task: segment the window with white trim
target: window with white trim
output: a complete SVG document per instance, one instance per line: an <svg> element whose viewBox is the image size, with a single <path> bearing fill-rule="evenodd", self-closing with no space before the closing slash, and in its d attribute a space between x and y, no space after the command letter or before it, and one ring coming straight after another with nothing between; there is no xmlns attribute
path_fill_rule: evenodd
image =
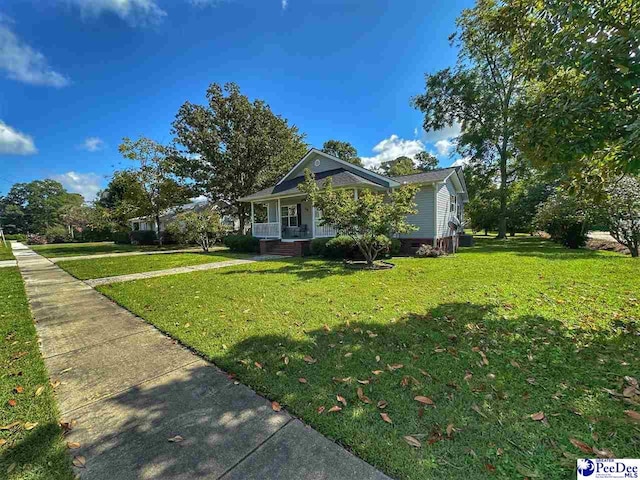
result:
<svg viewBox="0 0 640 480"><path fill-rule="evenodd" d="M297 205L290 205L281 207L281 221L283 227L295 227L299 226Z"/></svg>
<svg viewBox="0 0 640 480"><path fill-rule="evenodd" d="M456 213L457 211L457 196L453 195L451 195L450 198L450 213Z"/></svg>

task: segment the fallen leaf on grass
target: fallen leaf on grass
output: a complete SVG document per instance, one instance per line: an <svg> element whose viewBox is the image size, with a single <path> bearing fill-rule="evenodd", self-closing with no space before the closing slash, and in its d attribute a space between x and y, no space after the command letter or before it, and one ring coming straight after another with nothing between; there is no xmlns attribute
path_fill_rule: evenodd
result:
<svg viewBox="0 0 640 480"><path fill-rule="evenodd" d="M386 408L388 404L389 403L384 400L379 400L377 403L377 408L382 409Z"/></svg>
<svg viewBox="0 0 640 480"><path fill-rule="evenodd" d="M371 404L372 403L370 399L365 395L362 388L358 387L357 390L357 395L359 399L363 402L367 404Z"/></svg>
<svg viewBox="0 0 640 480"><path fill-rule="evenodd" d="M496 471L496 467L491 464L487 463L485 466L486 470L492 473L494 473Z"/></svg>
<svg viewBox="0 0 640 480"><path fill-rule="evenodd" d="M404 436L403 439L411 446L416 448L420 448L422 446L421 442L414 437L412 436Z"/></svg>
<svg viewBox="0 0 640 480"><path fill-rule="evenodd" d="M446 432L448 437L451 438L453 433L455 432L454 424L448 424L447 429L446 427Z"/></svg>
<svg viewBox="0 0 640 480"><path fill-rule="evenodd" d="M392 372L399 369L403 368L403 364L394 364L392 365L387 365L387 369Z"/></svg>
<svg viewBox="0 0 640 480"><path fill-rule="evenodd" d="M379 375L383 373L384 373L383 370L375 370L371 372L375 375Z"/></svg>
<svg viewBox="0 0 640 480"><path fill-rule="evenodd" d="M478 352L482 359L482 362L485 366L490 364L484 352L480 350Z"/></svg>
<svg viewBox="0 0 640 480"><path fill-rule="evenodd" d="M380 415L383 421L384 421L387 423L391 424L393 423L391 419L387 413L380 413Z"/></svg>
<svg viewBox="0 0 640 480"><path fill-rule="evenodd" d="M470 371L466 371L464 378L464 380L468 382L473 376L473 375Z"/></svg>
<svg viewBox="0 0 640 480"><path fill-rule="evenodd" d="M520 368L520 366L517 361L511 360L510 363L513 367L518 368Z"/></svg>
<svg viewBox="0 0 640 480"><path fill-rule="evenodd" d="M611 451L607 449L601 449L601 450L594 446L592 449L593 453L594 453L600 458L615 458L615 454Z"/></svg>
<svg viewBox="0 0 640 480"><path fill-rule="evenodd" d="M273 401L271 404L272 410L278 412L281 410L281 406L277 401Z"/></svg>
<svg viewBox="0 0 640 480"><path fill-rule="evenodd" d="M169 442L174 443L179 443L183 441L184 441L184 439L183 437L179 435L175 435L175 436L168 439Z"/></svg>
<svg viewBox="0 0 640 480"><path fill-rule="evenodd" d="M576 447L585 453L592 454L594 449L584 442L581 441L574 438L569 438L570 442Z"/></svg>
<svg viewBox="0 0 640 480"><path fill-rule="evenodd" d="M471 408L477 413L482 416L482 417L487 418L485 414L484 414L479 406L474 404Z"/></svg>
<svg viewBox="0 0 640 480"><path fill-rule="evenodd" d="M323 406L321 406L317 408L317 413L320 414L321 414L325 411L325 407Z"/></svg>
<svg viewBox="0 0 640 480"><path fill-rule="evenodd" d="M543 412L541 411L539 412L537 412L530 415L530 418L535 421L541 421L545 419L545 416Z"/></svg>
<svg viewBox="0 0 640 480"><path fill-rule="evenodd" d="M289 358L288 356L284 356L283 359L284 364L287 365L289 364Z"/></svg>
<svg viewBox="0 0 640 480"><path fill-rule="evenodd" d="M35 394L35 396L40 396L42 394L44 390L44 386L40 386L36 389Z"/></svg>
<svg viewBox="0 0 640 480"><path fill-rule="evenodd" d="M357 379L357 382L361 384L366 385L370 383L370 381L368 380L361 380Z"/></svg>
<svg viewBox="0 0 640 480"><path fill-rule="evenodd" d="M344 354L344 357L350 357L352 356L352 352L348 352Z"/></svg>
<svg viewBox="0 0 640 480"><path fill-rule="evenodd" d="M332 407L327 411L330 413L338 412L342 410L343 409L339 406L336 405Z"/></svg>
<svg viewBox="0 0 640 480"><path fill-rule="evenodd" d="M340 395L336 395L336 397L337 401L341 403L346 407L347 405L346 399L342 396Z"/></svg>
<svg viewBox="0 0 640 480"><path fill-rule="evenodd" d="M14 390L15 393L20 394L24 392L24 388L21 386L16 386Z"/></svg>
<svg viewBox="0 0 640 480"><path fill-rule="evenodd" d="M10 430L19 425L21 424L19 423L21 422L17 421L10 424L2 426L0 426L0 430Z"/></svg>
<svg viewBox="0 0 640 480"><path fill-rule="evenodd" d="M426 396L418 396L414 397L414 400L422 404L435 406L435 404L431 398Z"/></svg>
<svg viewBox="0 0 640 480"><path fill-rule="evenodd" d="M299 383L303 384L307 384L308 383L306 379L302 377L298 379Z"/></svg>
<svg viewBox="0 0 640 480"><path fill-rule="evenodd" d="M25 430L31 430L37 426L38 424L38 422L25 422L24 425Z"/></svg>
<svg viewBox="0 0 640 480"><path fill-rule="evenodd" d="M7 474L11 473L16 467L18 465L15 463L11 463L13 464L10 464L6 471Z"/></svg>
<svg viewBox="0 0 640 480"><path fill-rule="evenodd" d="M254 364L257 368L262 369L263 367L264 366L260 363L256 361L255 363L254 361Z"/></svg>
<svg viewBox="0 0 640 480"><path fill-rule="evenodd" d="M86 458L83 456L77 456L73 458L72 463L75 467L80 468L85 468L86 462Z"/></svg>
<svg viewBox="0 0 640 480"><path fill-rule="evenodd" d="M640 422L640 413L633 410L625 410L624 413L632 419L637 422Z"/></svg>
<svg viewBox="0 0 640 480"><path fill-rule="evenodd" d="M15 399L12 399L8 400L8 405L12 407L15 407L17 405L17 401Z"/></svg>
<svg viewBox="0 0 640 480"><path fill-rule="evenodd" d="M80 448L80 443L76 442L67 442L67 448L72 449L76 449Z"/></svg>
<svg viewBox="0 0 640 480"><path fill-rule="evenodd" d="M304 361L309 364L313 364L317 362L317 360L312 357L308 355L305 355L303 358Z"/></svg>
<svg viewBox="0 0 640 480"><path fill-rule="evenodd" d="M50 384L53 389L57 388L60 384L61 382L57 379L51 382L50 383Z"/></svg>

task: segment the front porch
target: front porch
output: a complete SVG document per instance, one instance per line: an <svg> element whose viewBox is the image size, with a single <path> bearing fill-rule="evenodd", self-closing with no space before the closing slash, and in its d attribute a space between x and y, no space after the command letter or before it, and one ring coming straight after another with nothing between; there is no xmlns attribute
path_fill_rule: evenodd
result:
<svg viewBox="0 0 640 480"><path fill-rule="evenodd" d="M262 202L251 202L251 223L253 236L262 239L277 239L286 242L306 241L316 238L334 237L336 233L332 227L320 225L321 213L303 196L283 198Z"/></svg>

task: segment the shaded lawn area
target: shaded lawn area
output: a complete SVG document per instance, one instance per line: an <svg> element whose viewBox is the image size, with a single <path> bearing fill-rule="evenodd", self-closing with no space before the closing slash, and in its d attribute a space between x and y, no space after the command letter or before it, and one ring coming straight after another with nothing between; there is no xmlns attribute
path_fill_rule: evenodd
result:
<svg viewBox="0 0 640 480"><path fill-rule="evenodd" d="M446 478L575 478L576 458L596 456L582 452L569 439L574 439L601 450L608 449L619 458L640 457L640 427L624 411L640 411L640 397L634 393L624 401L602 389L618 394L639 375L640 337L640 261L605 252L569 251L538 239L520 238L501 242L485 240L455 256L433 259L397 258L395 270L373 272L345 270L340 264L316 260L286 260L103 286L98 289L233 374L392 477L407 479ZM436 406L424 405L413 399L417 396L429 397ZM420 449L410 446L403 437L412 436L421 443ZM380 413L386 413L392 423L385 422ZM329 412L336 405L343 410Z"/></svg>
<svg viewBox="0 0 640 480"><path fill-rule="evenodd" d="M163 245L162 247L155 245L140 245L118 244L111 242L89 242L87 243L51 244L43 245L32 245L29 247L39 254L48 258L88 255L115 253L171 250L189 248L189 246L171 245Z"/></svg>
<svg viewBox="0 0 640 480"><path fill-rule="evenodd" d="M2 340L0 347L0 442L0 470L2 478L17 479L73 479L69 460L58 421L58 411L53 392L38 346L37 338L18 268L0 268L0 333Z"/></svg>
<svg viewBox="0 0 640 480"><path fill-rule="evenodd" d="M81 260L59 261L58 266L81 280L161 270L185 266L191 266L209 263L215 263L227 260L251 257L250 255L234 253L224 250L209 253L199 252L192 252L169 254L113 257Z"/></svg>
<svg viewBox="0 0 640 480"><path fill-rule="evenodd" d="M5 247L3 243L0 240L0 261L7 260L13 260L14 258L14 254L13 256L12 250L9 244Z"/></svg>

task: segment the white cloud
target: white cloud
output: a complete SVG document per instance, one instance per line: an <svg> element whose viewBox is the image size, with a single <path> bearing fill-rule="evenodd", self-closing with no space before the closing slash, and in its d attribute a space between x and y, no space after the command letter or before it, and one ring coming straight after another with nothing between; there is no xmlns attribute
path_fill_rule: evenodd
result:
<svg viewBox="0 0 640 480"><path fill-rule="evenodd" d="M451 166L454 167L460 166L465 167L470 163L471 157L462 157L453 162Z"/></svg>
<svg viewBox="0 0 640 480"><path fill-rule="evenodd" d="M461 131L461 125L458 123L454 123L453 125L444 128L440 130L435 130L425 131L423 135L423 140L427 143L436 143L441 140L449 140L460 135Z"/></svg>
<svg viewBox="0 0 640 480"><path fill-rule="evenodd" d="M447 156L452 151L455 146L455 143L447 139L443 139L436 142L435 141L435 146L437 150L439 156Z"/></svg>
<svg viewBox="0 0 640 480"><path fill-rule="evenodd" d="M52 176L52 178L62 184L66 190L72 193L78 193L82 195L86 201L91 201L95 200L97 194L102 188L101 186L102 180L100 176L94 173L88 173L84 174L71 171L66 173Z"/></svg>
<svg viewBox="0 0 640 480"><path fill-rule="evenodd" d="M86 17L98 17L104 13L109 13L114 14L133 26L141 26L158 24L166 17L167 13L159 7L155 0L68 0L72 3L79 7L81 14Z"/></svg>
<svg viewBox="0 0 640 480"><path fill-rule="evenodd" d="M101 138L97 137L89 137L84 140L80 148L87 151L92 152L98 151L104 148L104 142Z"/></svg>
<svg viewBox="0 0 640 480"><path fill-rule="evenodd" d="M16 130L0 120L0 155L29 155L37 153L37 151L32 137Z"/></svg>
<svg viewBox="0 0 640 480"><path fill-rule="evenodd" d="M372 169L379 167L381 163L393 160L401 156L405 156L413 158L419 153L425 150L425 145L419 140L408 140L400 138L394 134L388 138L381 141L373 148L373 152L377 154L372 157L361 157L365 167Z"/></svg>
<svg viewBox="0 0 640 480"><path fill-rule="evenodd" d="M281 3L282 9L285 10L287 9L288 5L288 0L282 0Z"/></svg>
<svg viewBox="0 0 640 480"><path fill-rule="evenodd" d="M47 60L43 54L35 50L17 37L8 25L0 23L0 69L4 71L8 78L28 84L61 87L68 85L70 82L68 78L52 69ZM6 17L0 17L0 22L6 19Z"/></svg>

